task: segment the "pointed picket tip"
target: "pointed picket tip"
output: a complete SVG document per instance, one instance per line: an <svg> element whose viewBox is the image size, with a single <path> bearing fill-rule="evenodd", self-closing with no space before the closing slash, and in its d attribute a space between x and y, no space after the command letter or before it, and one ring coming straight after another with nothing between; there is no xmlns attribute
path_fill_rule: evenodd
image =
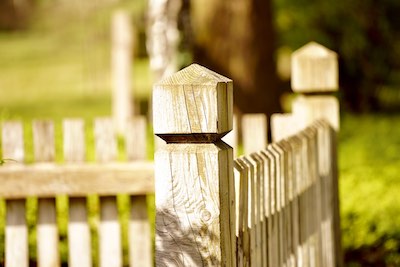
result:
<svg viewBox="0 0 400 267"><path fill-rule="evenodd" d="M193 64L162 80L153 86L153 119L154 133L166 141L171 142L187 143L194 142L198 143L203 142L215 142L221 138L232 129L233 103L233 85L232 80L197 64Z"/></svg>
<svg viewBox="0 0 400 267"><path fill-rule="evenodd" d="M187 67L179 71L178 72L167 77L158 82L156 85L184 85L188 84L197 85L215 85L218 83L228 83L233 81L228 78L197 64L192 64Z"/></svg>
<svg viewBox="0 0 400 267"><path fill-rule="evenodd" d="M293 91L303 93L311 93L337 91L338 87L338 62L337 53L315 42L311 42L296 50L292 55L292 74L291 83Z"/></svg>

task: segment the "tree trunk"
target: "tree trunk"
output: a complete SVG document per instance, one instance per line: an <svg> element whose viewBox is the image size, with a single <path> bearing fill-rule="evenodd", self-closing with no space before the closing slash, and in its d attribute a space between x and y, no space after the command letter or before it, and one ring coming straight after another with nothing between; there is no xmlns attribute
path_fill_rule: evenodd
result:
<svg viewBox="0 0 400 267"><path fill-rule="evenodd" d="M193 0L194 56L194 61L214 70L234 80L234 99L235 107L244 113L265 113L269 115L280 110L279 95L275 65L273 57L274 49L274 32L272 22L272 9L270 1L260 0L223 0L219 1L205 0Z"/></svg>

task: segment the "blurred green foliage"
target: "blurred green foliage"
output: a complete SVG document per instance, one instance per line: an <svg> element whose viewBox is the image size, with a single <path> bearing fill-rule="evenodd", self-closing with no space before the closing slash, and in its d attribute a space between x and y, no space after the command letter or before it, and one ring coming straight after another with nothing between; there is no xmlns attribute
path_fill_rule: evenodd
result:
<svg viewBox="0 0 400 267"><path fill-rule="evenodd" d="M396 127L400 122L400 115L376 114L378 115L347 115L343 118L339 141L340 195L341 202L342 236L344 247L348 256L348 262L355 261L354 257L357 253L372 254L370 259L365 255L358 256L363 264L371 264L368 260L375 264L370 266L400 266L400 183L399 174L400 158L399 154L400 148L400 127ZM380 257L373 261L374 251Z"/></svg>
<svg viewBox="0 0 400 267"><path fill-rule="evenodd" d="M296 1L284 0L275 0L275 21L278 39L278 46L288 46L295 50L312 39L339 53L341 87L343 96L343 103L346 107L356 111L371 110L378 110L384 108L380 100L380 95L382 87L396 91L400 91L400 15L400 2L396 0L349 0L345 1L327 0L322 1L310 0L300 0ZM400 97L397 97L397 105L400 106Z"/></svg>

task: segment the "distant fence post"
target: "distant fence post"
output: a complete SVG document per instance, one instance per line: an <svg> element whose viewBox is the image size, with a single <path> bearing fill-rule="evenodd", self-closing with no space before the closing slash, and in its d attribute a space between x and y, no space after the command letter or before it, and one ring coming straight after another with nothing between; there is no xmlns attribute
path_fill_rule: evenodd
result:
<svg viewBox="0 0 400 267"><path fill-rule="evenodd" d="M302 125L302 129L311 124L314 120L324 118L328 121L335 130L339 131L339 104L336 97L328 94L338 90L338 67L337 54L321 45L314 42L312 42L297 50L292 55L292 76L291 85L293 91L302 94L294 100L292 108L294 114Z"/></svg>
<svg viewBox="0 0 400 267"><path fill-rule="evenodd" d="M321 45L314 42L310 42L293 53L292 58L292 78L291 83L293 91L303 94L294 100L292 105L293 115L300 128L305 128L317 119L326 119L335 132L331 134L332 143L328 149L330 154L330 170L328 176L327 189L331 194L327 200L327 204L333 211L333 242L335 257L332 264L335 266L343 266L342 260L340 230L338 187L338 181L337 158L336 149L337 145L336 134L339 129L339 103L336 97L328 94L338 90L338 65L337 54ZM322 186L325 178L321 178ZM321 177L325 175L320 170Z"/></svg>
<svg viewBox="0 0 400 267"><path fill-rule="evenodd" d="M153 96L154 132L168 143L156 153L155 158L156 225L156 266L236 266L235 205L233 170L233 150L220 139L232 129L233 86L231 80L198 65L194 64L164 79L154 86Z"/></svg>
<svg viewBox="0 0 400 267"><path fill-rule="evenodd" d="M133 115L133 102L131 90L132 83L131 80L133 44L133 35L130 16L127 12L121 10L114 13L112 19L112 91L112 110L114 125L119 134L123 134L126 129L129 120Z"/></svg>

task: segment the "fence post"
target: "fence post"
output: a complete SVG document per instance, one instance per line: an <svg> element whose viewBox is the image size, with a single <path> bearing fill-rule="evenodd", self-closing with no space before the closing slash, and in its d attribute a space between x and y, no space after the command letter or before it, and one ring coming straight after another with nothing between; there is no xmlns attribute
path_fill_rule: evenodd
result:
<svg viewBox="0 0 400 267"><path fill-rule="evenodd" d="M232 129L232 122L233 90L232 81L199 65L194 64L164 79L154 86L153 95L154 132L168 143L155 154L156 229L156 266L236 266L235 207L233 168L233 150L220 139Z"/></svg>
<svg viewBox="0 0 400 267"><path fill-rule="evenodd" d="M114 13L112 19L112 83L113 87L112 98L112 112L115 126L119 134L123 134L127 127L128 121L132 118L134 109L131 88L131 79L133 44L133 36L130 15L125 11L120 10Z"/></svg>
<svg viewBox="0 0 400 267"><path fill-rule="evenodd" d="M338 90L338 62L336 53L315 42L311 42L294 52L292 56L292 78L291 83L293 91L302 94L294 100L292 108L295 118L300 124L300 128L305 128L317 119L326 119L337 134L339 127L339 103L335 96L328 94ZM331 156L331 170L329 179L332 185L329 189L332 193L332 198L327 200L332 205L333 213L334 252L334 266L343 266L341 250L340 225L339 212L338 185L337 156L336 154L337 138L334 132L332 135Z"/></svg>

